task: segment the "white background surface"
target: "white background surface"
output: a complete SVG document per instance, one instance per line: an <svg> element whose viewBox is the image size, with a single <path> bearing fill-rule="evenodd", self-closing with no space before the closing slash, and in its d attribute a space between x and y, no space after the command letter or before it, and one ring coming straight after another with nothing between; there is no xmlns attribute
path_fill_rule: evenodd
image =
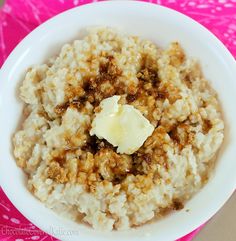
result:
<svg viewBox="0 0 236 241"><path fill-rule="evenodd" d="M193 240L194 241L235 241L236 239L236 191L230 199L218 213L212 218L200 232Z"/></svg>

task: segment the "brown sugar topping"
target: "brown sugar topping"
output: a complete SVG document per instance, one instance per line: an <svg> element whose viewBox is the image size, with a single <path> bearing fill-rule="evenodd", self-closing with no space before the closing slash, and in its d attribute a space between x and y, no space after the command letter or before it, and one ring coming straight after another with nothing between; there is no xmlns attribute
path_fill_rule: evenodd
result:
<svg viewBox="0 0 236 241"><path fill-rule="evenodd" d="M102 177L106 180L112 181L116 181L116 179L121 179L124 175L126 178L126 174L130 172L132 159L130 156L122 154L123 155L118 154L114 151L110 149L106 148L103 148L96 153L95 158L96 165L98 168L98 170Z"/></svg>
<svg viewBox="0 0 236 241"><path fill-rule="evenodd" d="M49 178L57 182L58 183L66 183L68 181L67 174L67 170L65 168L61 167L59 163L55 162L51 162L49 166L47 172L48 178Z"/></svg>
<svg viewBox="0 0 236 241"><path fill-rule="evenodd" d="M204 134L207 134L212 127L212 124L210 120L204 119L203 122L202 130Z"/></svg>
<svg viewBox="0 0 236 241"><path fill-rule="evenodd" d="M128 94L126 97L126 101L129 103L134 102L137 98L137 94L131 95L133 94Z"/></svg>
<svg viewBox="0 0 236 241"><path fill-rule="evenodd" d="M173 42L169 50L168 49L168 53L170 57L170 64L176 67L180 66L184 61L185 59L185 55L183 50L179 44L178 42Z"/></svg>
<svg viewBox="0 0 236 241"><path fill-rule="evenodd" d="M137 77L140 81L141 80L145 82L150 82L152 85L153 86L157 87L159 82L159 80L157 70L156 70L149 68L143 68L145 69L141 69L139 73L138 72Z"/></svg>
<svg viewBox="0 0 236 241"><path fill-rule="evenodd" d="M174 199L173 202L173 209L176 210L180 210L184 208L184 206L182 202L180 200Z"/></svg>
<svg viewBox="0 0 236 241"><path fill-rule="evenodd" d="M101 63L99 67L99 73L100 75L98 77L99 80L103 81L110 80L108 81L114 80L119 76L123 73L122 72L117 66L115 62L115 60L113 56L108 56L107 58L107 62L105 63Z"/></svg>
<svg viewBox="0 0 236 241"><path fill-rule="evenodd" d="M66 103L59 105L56 106L54 110L54 111L57 115L61 115L60 116L64 114L66 110L69 106L70 105L69 102L66 102Z"/></svg>
<svg viewBox="0 0 236 241"><path fill-rule="evenodd" d="M184 123L180 123L175 125L174 125L168 133L171 139L178 145L180 149L183 149L186 145L191 144L192 144L193 140L194 140L195 134L192 130L191 132L191 124Z"/></svg>
<svg viewBox="0 0 236 241"><path fill-rule="evenodd" d="M144 154L142 157L145 162L150 165L152 162L152 158L150 154Z"/></svg>
<svg viewBox="0 0 236 241"><path fill-rule="evenodd" d="M164 91L158 91L158 96L156 96L160 99L164 99L168 98L169 94L168 96L168 92Z"/></svg>
<svg viewBox="0 0 236 241"><path fill-rule="evenodd" d="M105 140L101 140L95 136L90 136L88 132L91 127L88 125L84 139L84 143L80 148L81 155L77 157L76 149L69 149L77 159L77 182L85 185L88 191L94 191L97 183L106 181L111 182L115 185L123 183L129 175L137 177L137 185L147 191L155 181L156 165L161 165L166 169L170 168L166 160L166 154L163 148L165 142L165 135L169 134L173 141L178 144L181 148L189 142L192 137L188 130L188 124L181 123L172 127L169 133L160 123L151 136L147 139L142 147L132 155L117 154L115 148ZM157 63L150 58L143 56L141 67L136 76L138 80L138 85L133 84L128 86L123 82L118 81L122 73L116 64L115 57L108 56L100 63L98 76L84 76L81 85L75 88L69 85L66 88L67 102L55 108L56 114L62 116L68 107L78 108L80 112L88 101L96 112L100 111L99 105L100 101L115 94L121 95L125 94L124 103L134 104L138 101L137 109L148 106L148 112L144 115L150 121L154 121L153 113L156 108L156 100L163 101L168 98L171 104L179 98L178 90L170 83L162 85L158 75ZM55 156L48 170L48 176L59 183L63 183L67 181L71 171L65 164L67 152L61 152L60 156ZM71 147L76 147L76 143L75 137L68 135L67 140ZM178 202L175 202L175 208L179 208ZM205 127L209 127L207 121ZM181 136L178 132L182 131Z"/></svg>
<svg viewBox="0 0 236 241"><path fill-rule="evenodd" d="M125 92L124 88L119 84L117 87L117 78L122 75L122 71L116 66L115 60L113 56L107 56L105 60L99 64L99 72L97 76L85 76L83 79L83 83L82 87L74 88L76 87L68 85L66 89L66 93L67 97L71 100L76 99L79 101L79 104L84 105L87 101L91 103L94 107L98 106L101 100L108 97L112 96L118 92L124 94Z"/></svg>

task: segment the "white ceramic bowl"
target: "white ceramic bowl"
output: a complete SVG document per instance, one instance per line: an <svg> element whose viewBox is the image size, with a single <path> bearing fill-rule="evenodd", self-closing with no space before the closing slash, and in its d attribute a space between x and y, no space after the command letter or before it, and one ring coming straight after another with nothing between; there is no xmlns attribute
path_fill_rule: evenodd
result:
<svg viewBox="0 0 236 241"><path fill-rule="evenodd" d="M94 240L98 241L107 240L111 241L126 240L146 241L155 240L167 241L176 239L188 233L202 224L215 214L231 195L236 185L236 163L235 159L236 135L236 127L235 123L236 117L236 62L220 41L202 26L189 18L175 11L160 6L138 2L123 2L103 2L87 5L70 10L51 19L29 34L13 51L1 69L0 94L0 166L0 174L1 186L7 195L20 212L41 229L52 234L60 239L70 241L90 241ZM17 127L22 113L22 105L17 96L17 90L27 68L35 64L42 63L50 56L58 52L62 45L79 37L82 30L89 26L104 25L118 27L129 34L134 34L151 40L164 47L172 41L178 40L184 48L189 56L193 56L200 60L204 73L218 93L224 114L226 127L225 139L224 144L219 154L216 168L212 178L206 186L189 201L184 209L168 216L157 222L145 225L137 229L121 232L102 233L94 230L89 227L66 220L58 216L37 200L26 188L26 178L21 169L16 166L12 152L11 138ZM186 213L186 209L191 210Z"/></svg>

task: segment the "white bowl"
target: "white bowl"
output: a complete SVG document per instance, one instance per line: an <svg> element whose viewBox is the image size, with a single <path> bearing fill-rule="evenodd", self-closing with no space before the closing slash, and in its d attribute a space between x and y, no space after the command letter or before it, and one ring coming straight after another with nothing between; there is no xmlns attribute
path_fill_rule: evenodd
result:
<svg viewBox="0 0 236 241"><path fill-rule="evenodd" d="M216 37L195 21L177 12L161 6L138 2L103 2L87 5L70 10L55 17L40 26L26 37L13 51L1 69L0 94L0 118L1 122L0 129L1 136L0 141L0 178L2 188L18 210L33 223L43 230L63 240L77 241L126 240L146 241L155 240L167 241L179 238L201 225L217 212L234 191L236 184L236 163L235 159L236 135L236 127L235 123L236 117L236 63L228 51ZM60 47L65 43L77 38L86 27L96 25L106 25L120 28L129 34L134 34L151 40L164 47L172 41L178 40L184 48L188 55L199 59L205 75L219 95L225 119L226 129L224 144L219 154L216 168L212 178L205 187L188 202L183 210L174 213L156 222L129 231L102 233L94 230L89 227L66 220L45 207L26 188L26 178L21 169L17 167L12 152L11 138L17 127L22 113L22 105L17 96L17 90L27 68L35 64L42 63L50 56L59 52ZM186 209L191 210L186 213Z"/></svg>

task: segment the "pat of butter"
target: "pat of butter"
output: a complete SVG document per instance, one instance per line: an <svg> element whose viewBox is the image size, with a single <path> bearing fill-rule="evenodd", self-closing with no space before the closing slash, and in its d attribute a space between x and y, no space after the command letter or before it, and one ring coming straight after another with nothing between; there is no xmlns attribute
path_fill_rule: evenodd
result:
<svg viewBox="0 0 236 241"><path fill-rule="evenodd" d="M100 103L101 111L95 115L95 117L92 123L92 128L90 131L90 135L96 135L100 139L105 139L114 146L117 147L117 152L120 153L132 154L141 147L147 138L151 135L154 130L154 128L146 118L142 115L140 111L136 109L131 105L125 105L117 104L121 96L115 96L105 99Z"/></svg>

